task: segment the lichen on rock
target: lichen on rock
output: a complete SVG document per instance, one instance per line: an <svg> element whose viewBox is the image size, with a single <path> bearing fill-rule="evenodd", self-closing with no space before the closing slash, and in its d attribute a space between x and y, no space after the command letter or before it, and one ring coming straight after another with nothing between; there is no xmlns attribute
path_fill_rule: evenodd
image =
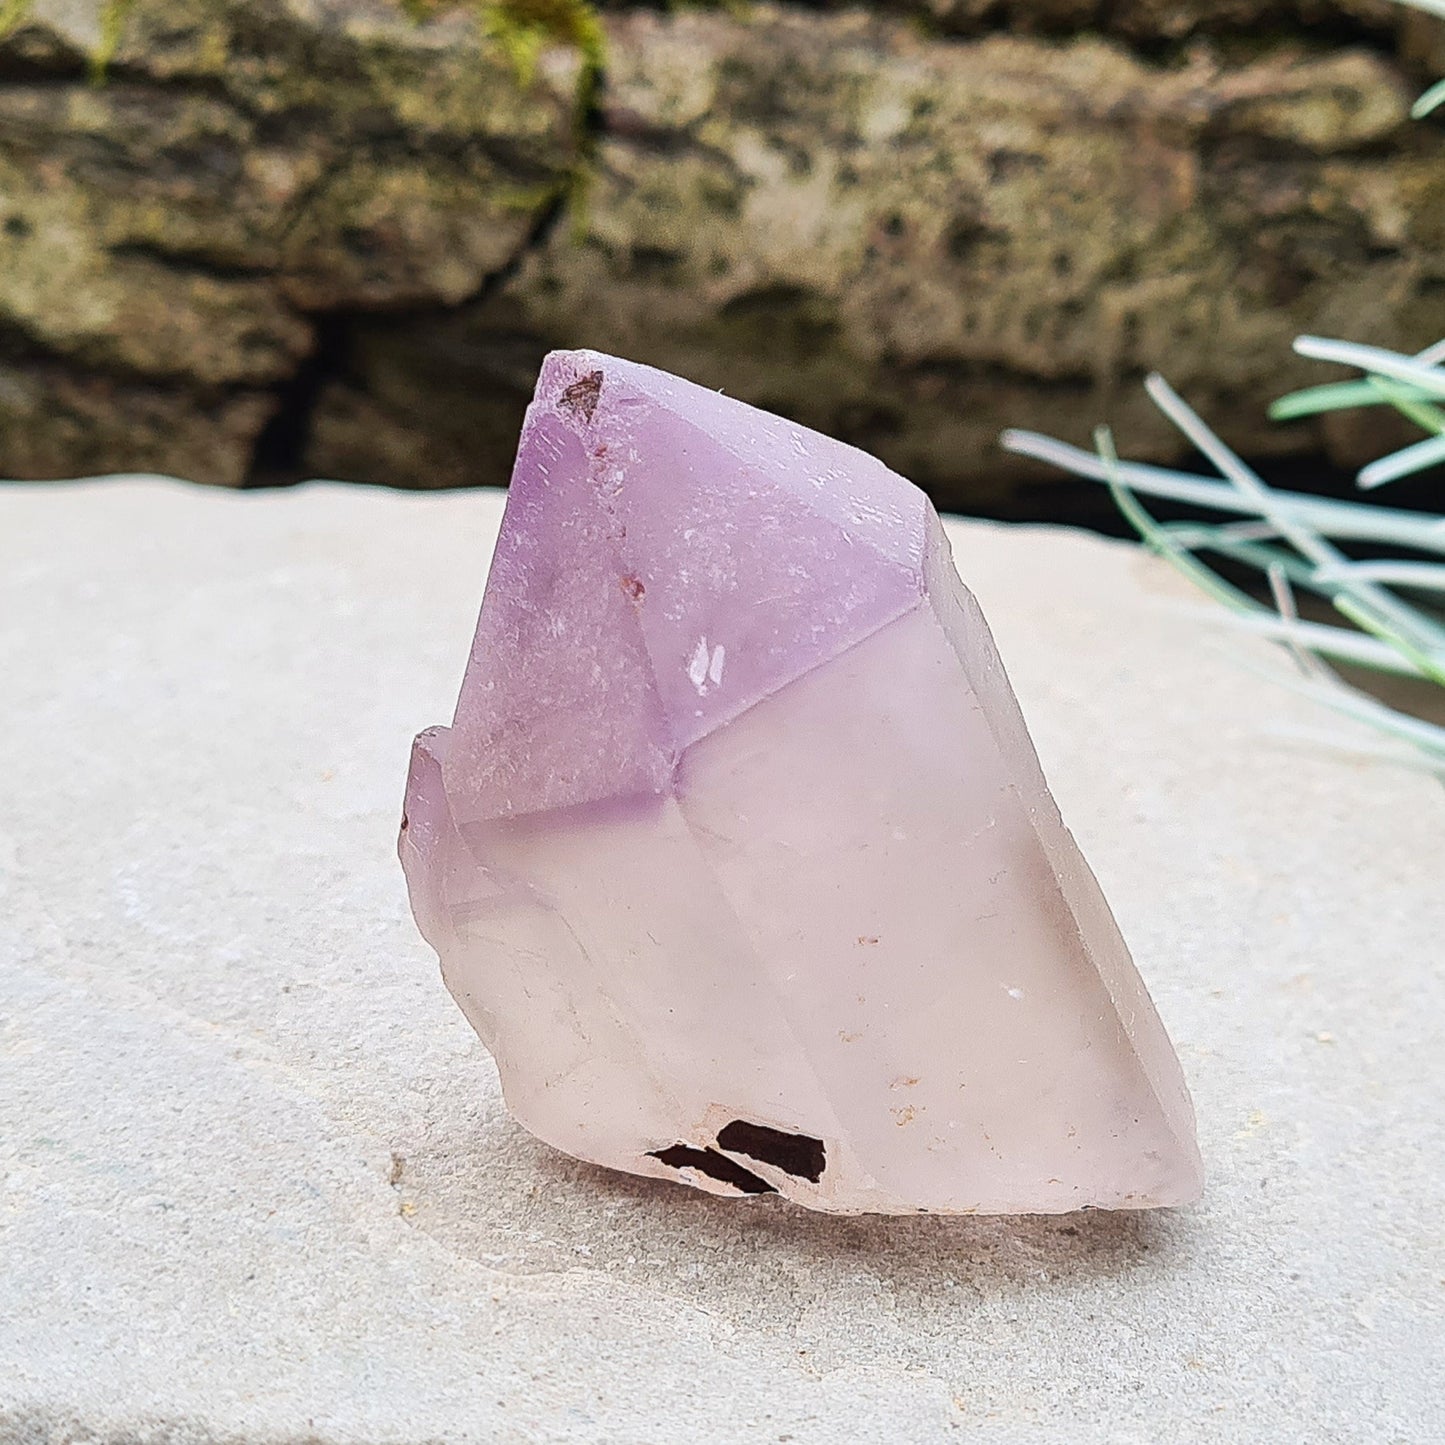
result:
<svg viewBox="0 0 1445 1445"><path fill-rule="evenodd" d="M527 80L460 15L417 24L384 0L306 5L299 0L134 0L115 39L103 85L88 80L96 47L104 38L102 7L33 1L0 47L0 273L0 375L38 355L80 382L175 386L194 397L198 411L244 398L257 421L248 443L235 451L218 447L200 480L240 483L278 392L314 354L319 326L339 311L455 305L476 293L512 260L566 184L578 154L572 105L579 61L561 46ZM134 414L107 418L97 410L94 452L157 467L172 466L178 440L168 428L148 437ZM30 416L23 461L7 439L0 471L74 471L71 434ZM0 426L8 436L5 394L0 388ZM201 417L185 430L205 434Z"/></svg>

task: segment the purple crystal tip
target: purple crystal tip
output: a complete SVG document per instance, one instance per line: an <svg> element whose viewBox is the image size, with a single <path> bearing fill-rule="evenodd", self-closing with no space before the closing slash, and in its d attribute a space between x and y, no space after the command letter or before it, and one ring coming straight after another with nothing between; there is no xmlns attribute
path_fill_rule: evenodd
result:
<svg viewBox="0 0 1445 1445"><path fill-rule="evenodd" d="M427 730L414 746L400 850L419 926L440 955L446 982L497 1061L509 1107L538 1136L585 1159L729 1195L780 1192L813 1208L841 1211L1021 1212L1175 1204L1196 1196L1202 1179L1189 1100L1177 1059L1093 876L1058 816L985 621L956 573L939 519L919 489L856 449L667 374L597 352L549 355L529 409L475 639L452 726Z"/></svg>

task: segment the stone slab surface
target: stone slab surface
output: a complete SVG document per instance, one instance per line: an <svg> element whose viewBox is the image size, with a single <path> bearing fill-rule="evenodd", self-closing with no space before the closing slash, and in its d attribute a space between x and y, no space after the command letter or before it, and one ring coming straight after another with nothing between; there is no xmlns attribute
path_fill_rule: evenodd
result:
<svg viewBox="0 0 1445 1445"><path fill-rule="evenodd" d="M318 485L282 494L220 493L143 480L0 490L0 1441L352 1441L909 1442L1439 1441L1445 1434L1445 1123L1445 793L1424 776L1269 735L1269 724L1321 725L1312 708L1206 646L1170 575L1133 549L1066 532L955 525L959 565L987 609L1062 806L1110 896L1191 1078L1210 1178L1202 1204L1179 1213L1010 1220L829 1219L769 1199L738 1203L578 1165L527 1138L502 1112L492 1065L446 995L409 918L393 847L410 734L449 716L502 504L498 494L399 495Z"/></svg>

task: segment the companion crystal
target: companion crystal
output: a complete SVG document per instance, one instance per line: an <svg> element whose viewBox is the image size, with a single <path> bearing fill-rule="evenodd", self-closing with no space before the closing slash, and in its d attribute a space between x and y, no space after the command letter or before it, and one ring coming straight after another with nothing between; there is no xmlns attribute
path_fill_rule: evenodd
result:
<svg viewBox="0 0 1445 1445"><path fill-rule="evenodd" d="M1169 1205L1195 1198L1202 1182L1191 1105L1175 1055L1096 882L1058 815L982 614L955 572L943 528L924 495L871 456L667 374L594 352L550 355L529 412L454 724L422 733L414 745L400 845L415 914L453 994L496 1059L509 1108L536 1135L580 1158L729 1195L779 1192L811 1208L834 1211L1028 1212Z"/></svg>

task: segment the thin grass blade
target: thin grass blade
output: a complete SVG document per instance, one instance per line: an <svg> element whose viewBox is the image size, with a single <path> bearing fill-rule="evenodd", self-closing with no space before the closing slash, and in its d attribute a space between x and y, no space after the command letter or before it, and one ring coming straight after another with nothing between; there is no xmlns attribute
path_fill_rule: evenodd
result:
<svg viewBox="0 0 1445 1445"><path fill-rule="evenodd" d="M1146 378L1146 389L1160 410L1252 505L1262 516L1278 526L1284 538L1316 566L1347 562L1347 558L1325 538L1297 520L1278 501L1261 478L1219 438L1157 372ZM1374 583L1362 582L1332 598L1334 605L1350 620L1398 648L1415 665L1445 683L1445 629Z"/></svg>
<svg viewBox="0 0 1445 1445"><path fill-rule="evenodd" d="M1445 372L1433 365L1380 347L1305 335L1295 338L1294 350L1307 358L1337 363L1411 384L1437 398L1445 398Z"/></svg>
<svg viewBox="0 0 1445 1445"><path fill-rule="evenodd" d="M1389 399L1368 379L1318 385L1287 394L1270 404L1267 414L1273 421L1291 420L1339 410L1386 404ZM1432 394L1415 387L1411 393L1415 400L1427 400Z"/></svg>
<svg viewBox="0 0 1445 1445"><path fill-rule="evenodd" d="M1241 665L1259 675L1272 678L1277 684L1423 750L1440 765L1445 766L1445 729L1435 724L1400 713L1343 683L1321 684L1289 674L1282 674L1241 660Z"/></svg>
<svg viewBox="0 0 1445 1445"><path fill-rule="evenodd" d="M1323 679L1327 670L1300 640L1301 625L1295 600L1285 568L1280 563L1271 563L1266 573L1281 625L1283 640L1301 673L1307 676Z"/></svg>
<svg viewBox="0 0 1445 1445"><path fill-rule="evenodd" d="M1434 514L1311 496L1278 490L1272 496L1291 516L1321 534L1340 540L1376 542L1445 554L1445 519ZM1119 461L1117 478L1132 492L1235 514L1254 515L1255 509L1233 486L1201 476L1150 464ZM1003 433L1000 444L1013 454L1031 457L1090 481L1107 482L1106 471L1095 453L1035 432L1011 428Z"/></svg>
<svg viewBox="0 0 1445 1445"><path fill-rule="evenodd" d="M1445 436L1435 435L1376 460L1360 470L1357 476L1357 483L1362 489L1369 490L1445 462Z"/></svg>
<svg viewBox="0 0 1445 1445"><path fill-rule="evenodd" d="M1178 610L1204 623L1230 631L1241 631L1280 643L1297 655L1300 649L1317 657L1350 664L1393 676L1419 678L1419 673L1390 646L1356 630L1276 615L1264 609L1248 614L1233 612L1224 615L1212 608L1188 606ZM1318 667L1301 669L1318 676Z"/></svg>
<svg viewBox="0 0 1445 1445"><path fill-rule="evenodd" d="M1445 592L1445 566L1432 563L1387 559L1346 563L1343 567L1321 569L1315 573L1315 581L1325 584L1358 578L1371 580L1390 586Z"/></svg>
<svg viewBox="0 0 1445 1445"><path fill-rule="evenodd" d="M1147 546L1166 559L1203 591L1234 612L1265 612L1263 607L1241 590L1219 577L1176 542L1119 479L1120 466L1111 431L1106 425L1095 429L1095 440L1100 462L1105 471L1105 479L1117 507Z"/></svg>
<svg viewBox="0 0 1445 1445"><path fill-rule="evenodd" d="M1445 102L1445 80L1437 82L1420 95L1411 107L1411 118L1418 120L1425 118Z"/></svg>
<svg viewBox="0 0 1445 1445"><path fill-rule="evenodd" d="M1272 566L1281 569L1294 586L1302 587L1328 598L1339 585L1319 581L1319 570L1290 551L1249 540L1238 541L1229 536L1226 528L1218 528L1188 523L1162 524L1177 543L1192 552L1213 552L1256 568L1266 574Z"/></svg>

